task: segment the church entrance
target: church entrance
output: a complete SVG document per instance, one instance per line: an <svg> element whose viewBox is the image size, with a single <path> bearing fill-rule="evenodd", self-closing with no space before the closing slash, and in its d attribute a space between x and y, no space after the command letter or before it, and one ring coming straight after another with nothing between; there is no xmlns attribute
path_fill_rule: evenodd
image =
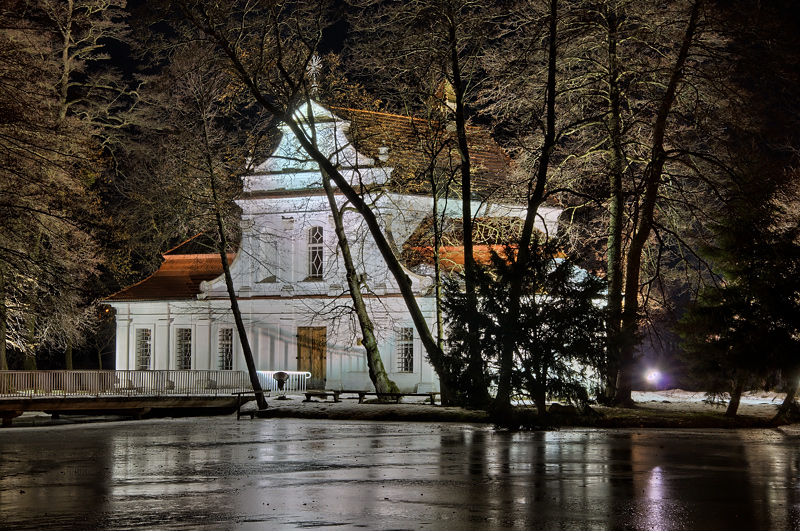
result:
<svg viewBox="0 0 800 531"><path fill-rule="evenodd" d="M327 331L326 327L298 327L298 371L307 371L311 373L311 379L308 385L307 389L325 389L326 381L326 353L327 341L326 337Z"/></svg>

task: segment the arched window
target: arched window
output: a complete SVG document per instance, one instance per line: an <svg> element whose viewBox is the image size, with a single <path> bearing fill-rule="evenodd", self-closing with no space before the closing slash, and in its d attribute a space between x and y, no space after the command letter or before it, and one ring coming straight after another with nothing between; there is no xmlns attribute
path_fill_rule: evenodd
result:
<svg viewBox="0 0 800 531"><path fill-rule="evenodd" d="M310 227L308 234L308 279L322 279L324 270L323 255L323 227Z"/></svg>

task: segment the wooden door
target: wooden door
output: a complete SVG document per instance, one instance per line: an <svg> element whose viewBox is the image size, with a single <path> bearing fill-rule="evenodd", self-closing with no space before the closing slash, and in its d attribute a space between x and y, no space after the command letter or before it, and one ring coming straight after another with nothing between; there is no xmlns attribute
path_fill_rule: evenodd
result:
<svg viewBox="0 0 800 531"><path fill-rule="evenodd" d="M307 371L311 373L311 379L308 385L308 389L325 389L326 381L326 347L327 343L326 334L326 327L298 327L298 371Z"/></svg>

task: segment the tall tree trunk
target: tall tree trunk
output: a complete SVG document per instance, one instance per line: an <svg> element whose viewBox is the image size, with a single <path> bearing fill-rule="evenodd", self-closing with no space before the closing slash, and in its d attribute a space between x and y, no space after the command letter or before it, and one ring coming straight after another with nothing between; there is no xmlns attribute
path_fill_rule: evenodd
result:
<svg viewBox="0 0 800 531"><path fill-rule="evenodd" d="M490 399L483 366L482 348L479 341L477 308L478 304L475 281L475 265L473 239L473 223L471 205L472 196L471 183L471 162L466 130L466 124L464 104L464 93L459 56L458 41L456 34L455 21L451 20L449 31L451 65L450 66L455 96L455 120L458 149L461 161L460 169L461 177L463 243L464 253L464 279L466 296L470 302L468 306L470 313L467 320L468 344L467 375L470 383L466 393L469 405L476 407L486 407Z"/></svg>
<svg viewBox="0 0 800 531"><path fill-rule="evenodd" d="M67 5L66 10L67 18L63 21L63 25L60 29L63 40L61 54L61 77L58 84L59 100L59 121L62 122L66 119L68 109L69 87L69 83L72 70L71 46L72 44L72 27L74 8L74 0L67 0Z"/></svg>
<svg viewBox="0 0 800 531"><path fill-rule="evenodd" d="M436 344L439 352L444 353L444 343L443 296L443 288L441 254L443 225L439 216L439 191L434 170L432 166L431 171L431 188L433 196L433 232L434 236L433 249L435 305ZM455 405L455 400L451 393L452 374L441 374L437 371L439 378L443 405Z"/></svg>
<svg viewBox="0 0 800 531"><path fill-rule="evenodd" d="M667 122L674 102L678 84L683 77L685 63L697 32L698 22L702 0L695 0L676 61L671 71L668 86L662 98L654 126L650 160L644 171L645 192L641 202L638 221L628 249L625 276L624 301L621 330L622 337L631 338L635 337L638 331L639 320L639 281L643 250L652 231L655 208L666 159L664 144ZM634 341L626 341L620 348L620 365L615 403L629 408L635 405L632 399L632 375L635 362L635 351L636 345Z"/></svg>
<svg viewBox="0 0 800 531"><path fill-rule="evenodd" d="M621 338L622 291L622 246L623 212L622 181L625 163L622 145L620 88L619 83L619 58L617 54L617 47L619 35L619 15L616 11L616 7L610 7L606 14L608 26L607 46L608 50L609 129L609 222L607 234L607 352L603 393L606 400L612 401L616 393L616 381L619 365Z"/></svg>
<svg viewBox="0 0 800 531"><path fill-rule="evenodd" d="M434 238L433 247L434 283L436 306L436 339L438 347L443 350L444 346L444 329L442 304L443 296L442 273L441 262L442 228L439 219L439 191L434 178L432 169L431 188L433 195L433 234Z"/></svg>
<svg viewBox="0 0 800 531"><path fill-rule="evenodd" d="M65 370L73 370L73 352L72 341L68 340L65 350Z"/></svg>
<svg viewBox="0 0 800 531"><path fill-rule="evenodd" d="M5 287L5 277L4 272L0 268L0 371L8 370L7 353L6 354L7 316L6 296Z"/></svg>
<svg viewBox="0 0 800 531"><path fill-rule="evenodd" d="M542 422L546 422L548 414L547 406L546 383L546 369L544 370L537 371L536 378L536 383L533 396L537 411L537 415Z"/></svg>
<svg viewBox="0 0 800 531"><path fill-rule="evenodd" d="M23 370L33 371L38 370L36 354L37 349L36 344L36 324L37 320L35 314L31 313L26 320L26 328L28 347L23 354ZM36 302L36 297L33 293L30 298L31 302L31 307L33 308Z"/></svg>
<svg viewBox="0 0 800 531"><path fill-rule="evenodd" d="M520 298L525 272L531 251L530 247L537 211L543 201L551 154L555 141L555 109L556 87L557 32L558 0L550 0L548 52L548 73L546 89L546 109L544 139L536 174L533 180L529 182L527 210L522 232L518 245L518 249L511 282L508 313L513 318L519 315L521 303ZM512 332L506 340L500 355L498 387L496 398L493 405L493 411L500 421L511 411L512 379L514 356L516 351L515 338L516 334Z"/></svg>

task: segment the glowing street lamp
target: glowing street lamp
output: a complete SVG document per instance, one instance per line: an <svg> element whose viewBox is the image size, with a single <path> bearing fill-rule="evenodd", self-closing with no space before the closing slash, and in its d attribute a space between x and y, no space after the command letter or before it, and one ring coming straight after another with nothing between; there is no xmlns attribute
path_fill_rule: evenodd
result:
<svg viewBox="0 0 800 531"><path fill-rule="evenodd" d="M655 370L651 370L651 371L647 373L646 378L649 383L653 385L657 385L661 379L661 374L659 371Z"/></svg>

